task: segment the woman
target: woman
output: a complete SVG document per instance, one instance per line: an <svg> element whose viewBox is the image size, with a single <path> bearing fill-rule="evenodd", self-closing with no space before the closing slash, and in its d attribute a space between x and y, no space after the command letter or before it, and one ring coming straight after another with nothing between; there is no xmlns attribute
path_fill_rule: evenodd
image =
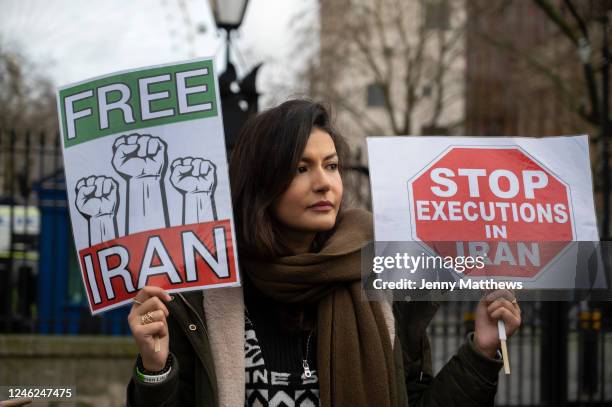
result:
<svg viewBox="0 0 612 407"><path fill-rule="evenodd" d="M371 213L360 210L342 210L343 189L341 171L346 145L331 125L327 110L319 104L295 99L258 115L246 124L231 159L230 174L243 286L171 295L156 287L145 287L138 293L128 320L140 353L128 391L128 406L238 406L247 405L398 406L485 406L493 403L501 361L498 356L497 319L504 319L510 337L520 325L520 309L510 292L496 291L480 302L477 308L475 331L436 377L432 377L430 349L425 330L438 306L424 302L390 304L361 301L360 274L361 247L373 240ZM155 336L159 341L160 351L155 353Z"/></svg>

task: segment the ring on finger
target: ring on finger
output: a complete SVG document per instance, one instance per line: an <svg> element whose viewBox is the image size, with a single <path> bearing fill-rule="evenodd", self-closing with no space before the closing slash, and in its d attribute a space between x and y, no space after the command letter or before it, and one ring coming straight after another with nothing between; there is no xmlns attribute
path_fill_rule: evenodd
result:
<svg viewBox="0 0 612 407"><path fill-rule="evenodd" d="M143 303L135 298L133 298L133 302L139 305L142 305Z"/></svg>
<svg viewBox="0 0 612 407"><path fill-rule="evenodd" d="M144 325L154 322L154 318L153 317L152 312L148 311L150 312L144 313L146 314L141 315L141 324Z"/></svg>

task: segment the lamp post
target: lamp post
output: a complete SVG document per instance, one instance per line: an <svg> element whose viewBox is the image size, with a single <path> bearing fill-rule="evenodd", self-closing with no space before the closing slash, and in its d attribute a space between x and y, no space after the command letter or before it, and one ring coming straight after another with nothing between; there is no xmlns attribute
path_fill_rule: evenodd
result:
<svg viewBox="0 0 612 407"><path fill-rule="evenodd" d="M230 53L231 31L238 29L242 23L248 2L248 0L210 0L211 7L217 27L225 31L226 35L226 56L227 64L230 64Z"/></svg>
<svg viewBox="0 0 612 407"><path fill-rule="evenodd" d="M236 70L230 59L231 31L238 29L242 23L249 0L209 0L217 28L225 31L226 37L226 69L219 77L219 84L223 116L226 147L229 156L237 140L241 128L248 118L258 111L258 93L255 86L257 73L262 64L257 65L241 79L238 79ZM235 91L236 84L239 91Z"/></svg>

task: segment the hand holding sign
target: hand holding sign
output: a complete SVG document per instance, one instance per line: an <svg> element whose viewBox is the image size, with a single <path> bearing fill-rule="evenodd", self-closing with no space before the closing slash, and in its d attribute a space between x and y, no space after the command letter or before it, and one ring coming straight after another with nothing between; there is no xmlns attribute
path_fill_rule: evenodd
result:
<svg viewBox="0 0 612 407"><path fill-rule="evenodd" d="M521 311L513 293L508 290L496 290L485 296L479 303L476 310L474 342L477 347L486 355L493 358L500 345L500 333L498 330L498 321L503 321L505 328L505 337L510 338L521 325ZM506 372L509 373L507 350L503 356Z"/></svg>
<svg viewBox="0 0 612 407"><path fill-rule="evenodd" d="M169 352L169 337L166 319L169 314L169 312L163 301L171 301L172 298L161 288L152 286L145 286L134 298L135 302L128 317L128 321L132 334L140 353L145 369L152 371L158 371L162 370L166 362ZM152 320L148 321L142 317L148 314ZM156 341L159 341L159 351L156 351Z"/></svg>

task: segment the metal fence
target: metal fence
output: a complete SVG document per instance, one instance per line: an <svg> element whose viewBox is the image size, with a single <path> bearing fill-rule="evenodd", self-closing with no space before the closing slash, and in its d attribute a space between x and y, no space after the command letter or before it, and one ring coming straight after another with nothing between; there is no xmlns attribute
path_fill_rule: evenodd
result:
<svg viewBox="0 0 612 407"><path fill-rule="evenodd" d="M610 307L605 304L566 303L546 302L522 302L521 306L522 312L522 326L508 342L510 362L512 373L508 376L500 372L496 406L612 406L612 329L609 315ZM429 333L432 344L434 371L439 371L466 339L466 334L474 329L474 312L477 304L469 302L449 302L443 304L429 327Z"/></svg>
<svg viewBox="0 0 612 407"><path fill-rule="evenodd" d="M129 330L126 323L127 309L119 309L98 317L91 317L83 289L70 227L59 135L52 133L34 134L30 132L19 134L13 131L0 131L0 284L2 295L0 299L0 332L58 334L128 334Z"/></svg>
<svg viewBox="0 0 612 407"><path fill-rule="evenodd" d="M83 334L129 335L126 321L127 307L96 317L90 315L82 284L70 228L59 138L58 134L40 134L0 131L0 294L0 333ZM509 342L509 352L513 371L510 376L500 375L497 406L612 406L612 310L609 303L576 303L532 302L522 304L523 326ZM475 303L443 303L429 328L432 343L434 368L437 372L449 360L464 341L467 332L473 330ZM371 200L367 167L361 164L361 155L357 151L347 172L345 188L353 204L369 207Z"/></svg>

